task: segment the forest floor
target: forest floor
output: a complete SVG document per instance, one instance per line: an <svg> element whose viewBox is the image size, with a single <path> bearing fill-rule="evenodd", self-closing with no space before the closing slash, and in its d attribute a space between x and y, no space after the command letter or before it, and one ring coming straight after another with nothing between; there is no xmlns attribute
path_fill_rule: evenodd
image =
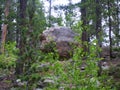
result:
<svg viewBox="0 0 120 90"><path fill-rule="evenodd" d="M2 75L0 75L0 85L0 90L12 90L10 88L14 87L16 84L15 82L14 84L15 76L13 72L15 71L13 71L6 75L7 74L3 74L5 73L0 71L0 74L2 73ZM116 57L116 52L112 52L114 53L112 60L110 60L109 54L109 50L107 49L103 49L102 56L104 59L103 61L102 59L102 64L101 65L105 66L106 65L112 67L119 65L120 65L120 57ZM120 78L115 78L118 80L119 79L120 81ZM117 54L120 54L118 51ZM105 62L107 63L104 63Z"/></svg>
<svg viewBox="0 0 120 90"><path fill-rule="evenodd" d="M109 48L108 47L104 47L103 49L102 47L102 58L103 58L105 59L101 61L105 62L103 61L107 62L108 66L112 66L110 65L115 66L119 64L120 64L120 52L118 51L113 51L112 53L112 57L110 58Z"/></svg>
<svg viewBox="0 0 120 90"><path fill-rule="evenodd" d="M13 82L12 82L15 78L14 74L11 74L6 76L0 77L0 90L10 90L10 88L14 86Z"/></svg>

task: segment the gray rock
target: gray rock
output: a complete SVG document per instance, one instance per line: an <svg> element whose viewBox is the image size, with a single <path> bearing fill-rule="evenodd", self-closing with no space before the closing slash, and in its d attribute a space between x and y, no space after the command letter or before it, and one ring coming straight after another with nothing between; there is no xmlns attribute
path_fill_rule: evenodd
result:
<svg viewBox="0 0 120 90"><path fill-rule="evenodd" d="M21 82L21 79L17 79L16 81L17 83Z"/></svg>
<svg viewBox="0 0 120 90"><path fill-rule="evenodd" d="M46 83L50 84L54 84L56 82L54 80L50 79L46 79L42 82L44 83L48 84Z"/></svg>
<svg viewBox="0 0 120 90"><path fill-rule="evenodd" d="M42 77L42 79L38 82L37 87L41 88L45 88L49 86L49 85L53 85L57 84L57 79L59 78L55 77Z"/></svg>
<svg viewBox="0 0 120 90"><path fill-rule="evenodd" d="M65 90L65 87L61 87L63 86L59 87L59 90Z"/></svg>
<svg viewBox="0 0 120 90"><path fill-rule="evenodd" d="M44 63L40 64L37 68L37 71L43 72L41 71L47 71L49 69L50 63Z"/></svg>
<svg viewBox="0 0 120 90"><path fill-rule="evenodd" d="M101 66L102 70L109 70L110 67L107 62L103 62Z"/></svg>
<svg viewBox="0 0 120 90"><path fill-rule="evenodd" d="M21 81L21 79L17 79L16 82L18 86L23 86L27 85L27 81Z"/></svg>
<svg viewBox="0 0 120 90"><path fill-rule="evenodd" d="M70 29L66 27L51 27L53 28L49 28L48 30L43 31L43 35L44 35L47 41L51 41L52 40L58 42L65 41L70 42L74 42L74 37L78 34L75 33Z"/></svg>
<svg viewBox="0 0 120 90"><path fill-rule="evenodd" d="M42 90L44 89L38 88L34 89L37 90Z"/></svg>
<svg viewBox="0 0 120 90"><path fill-rule="evenodd" d="M53 28L49 28L48 30L43 31L43 32L40 38L41 42L40 49L45 52L50 52L55 50L52 50L56 48L59 56L62 58L70 58L72 54L73 50L72 46L70 45L73 45L77 43L76 39L75 41L75 36L78 36L78 34L77 34L69 28L65 27L51 27ZM48 48L47 46L48 44Z"/></svg>

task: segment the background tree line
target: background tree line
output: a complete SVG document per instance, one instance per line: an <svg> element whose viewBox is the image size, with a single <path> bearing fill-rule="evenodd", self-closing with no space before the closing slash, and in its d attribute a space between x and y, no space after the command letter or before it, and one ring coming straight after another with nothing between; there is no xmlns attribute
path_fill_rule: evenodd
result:
<svg viewBox="0 0 120 90"><path fill-rule="evenodd" d="M80 20L82 23L82 25L81 25L83 28L82 32L82 36L81 40L87 42L91 42L95 37L97 40L97 44L99 47L106 46L106 45L110 47L110 55L112 58L112 47L115 46L119 47L120 43L120 24L119 25L120 19L120 10L119 5L120 7L120 1L118 0L101 0L103 1L96 0L92 0L86 1L88 0L82 0L79 2L75 4L72 4L72 0L67 0L69 1L68 5L64 5L54 6L52 7L59 12L61 11L61 14L63 10L64 12L64 17L65 15L64 21L66 22L62 22L64 25L69 27L72 28L76 25L75 24L79 22ZM54 0L49 0L52 1L54 2ZM80 15L79 13L80 11ZM79 14L79 18L78 16ZM54 24L53 22L52 24Z"/></svg>

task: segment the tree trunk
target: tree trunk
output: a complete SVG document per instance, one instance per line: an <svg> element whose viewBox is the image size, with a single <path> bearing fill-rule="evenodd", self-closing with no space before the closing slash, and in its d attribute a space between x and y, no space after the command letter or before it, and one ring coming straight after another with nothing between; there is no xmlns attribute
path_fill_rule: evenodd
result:
<svg viewBox="0 0 120 90"><path fill-rule="evenodd" d="M7 30L8 24L6 24L8 23L4 23L2 27L2 33L1 37L2 35L1 40L1 53L4 53L5 49L4 51L5 48L4 46L5 46L6 37L7 33ZM6 21L4 22L8 21L7 20L8 15L9 15L10 1L11 0L7 0L6 3L4 13L5 11L4 16L5 14L5 19Z"/></svg>
<svg viewBox="0 0 120 90"><path fill-rule="evenodd" d="M19 4L20 4L19 8L20 12L19 10L19 17L18 15L19 19L18 17L19 21L18 19L18 24L20 28L19 29L18 36L20 37L16 37L20 39L16 42L19 43L18 45L19 51L20 49L19 53L19 57L16 64L16 74L18 74L18 75L23 73L24 61L25 63L24 59L25 60L23 56L25 53L25 46L26 40L25 42L26 38L25 40L25 34L24 34L26 30L26 12L27 0L19 0Z"/></svg>
<svg viewBox="0 0 120 90"><path fill-rule="evenodd" d="M49 26L50 28L52 24L51 21L51 12L52 6L51 8L52 4L52 0L49 0Z"/></svg>
<svg viewBox="0 0 120 90"><path fill-rule="evenodd" d="M96 19L95 17L96 23L96 28L95 26L96 32L97 45L100 47L102 47L102 44L101 37L102 39L101 35L102 37L101 24L101 11L100 2L102 1L98 0L95 0L96 8L95 12L96 14ZM97 50L99 52L97 52L99 57L101 57L101 53Z"/></svg>
<svg viewBox="0 0 120 90"><path fill-rule="evenodd" d="M111 33L112 29L111 22L111 15L110 11L111 13L110 8L110 1L108 0L108 14L109 26L109 39L110 43L109 46L110 44L110 48L109 51L110 49L109 55L110 53L110 59L112 56L112 40Z"/></svg>
<svg viewBox="0 0 120 90"><path fill-rule="evenodd" d="M28 5L32 6L30 7L28 12L29 18L29 24L28 31L26 36L28 36L26 37L30 39L27 41L27 45L29 46L27 49L27 51L29 55L28 57L27 55L26 64L27 67L25 67L25 71L29 71L28 70L30 66L33 61L33 57L32 57L34 50L35 47L36 49L35 45L36 47L35 43L35 39L33 34L34 32L33 28L34 30L34 22L33 18L34 20L35 8L36 10L35 0L31 0L31 2L30 0Z"/></svg>
<svg viewBox="0 0 120 90"><path fill-rule="evenodd" d="M3 10L1 6L0 8L0 21L2 21L2 10ZM0 25L0 35L2 35L2 26L1 28L2 24L1 22ZM1 43L1 39L0 41Z"/></svg>
<svg viewBox="0 0 120 90"><path fill-rule="evenodd" d="M100 1L98 0L96 0L96 39L98 40L98 44L101 48L102 45L101 36L101 12Z"/></svg>
<svg viewBox="0 0 120 90"><path fill-rule="evenodd" d="M119 47L120 40L119 35L120 37L120 30L119 25L120 27L120 23L119 12L120 14L119 7L119 0L117 0L117 11L116 9L117 17L117 25L116 36L116 40L117 38L116 43L117 47Z"/></svg>
<svg viewBox="0 0 120 90"><path fill-rule="evenodd" d="M86 3L86 0L82 0L81 2L82 6L81 9L81 19L83 23L82 26L83 29L82 34L82 39L81 37L82 41L83 51L86 53L88 50L88 45L87 44L88 40L87 31L85 27L86 27L87 23L86 10L86 6L83 5Z"/></svg>

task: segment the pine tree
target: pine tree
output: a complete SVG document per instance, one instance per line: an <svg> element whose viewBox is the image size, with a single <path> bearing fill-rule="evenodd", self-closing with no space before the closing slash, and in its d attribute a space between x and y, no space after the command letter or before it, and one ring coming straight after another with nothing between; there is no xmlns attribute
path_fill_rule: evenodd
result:
<svg viewBox="0 0 120 90"><path fill-rule="evenodd" d="M18 74L18 75L23 73L23 66L25 61L23 60L25 60L23 56L25 53L25 45L26 41L24 40L26 40L25 33L27 32L25 32L27 28L26 25L26 12L27 0L19 0L19 5L20 3L19 8L20 12L19 10L19 17L18 15L19 19L19 22L18 23L20 28L19 29L18 36L20 37L16 37L20 39L19 40L17 43L20 43L18 45L19 51L20 49L19 54L19 59L17 60L16 67L16 74Z"/></svg>
<svg viewBox="0 0 120 90"><path fill-rule="evenodd" d="M82 0L81 3L81 19L83 23L82 26L83 30L82 31L82 36L81 40L82 38L82 43L83 49L85 53L88 51L88 45L87 47L88 37L86 27L88 21L87 20L87 19L86 15L87 17L86 13L87 15L87 10L85 5L86 1L87 0Z"/></svg>
<svg viewBox="0 0 120 90"><path fill-rule="evenodd" d="M111 12L110 7L111 9L111 4L110 0L108 0L108 15L109 27L109 36L110 46L110 50L109 54L110 52L110 57L112 57L112 34L111 36L112 30L112 25L111 16Z"/></svg>
<svg viewBox="0 0 120 90"><path fill-rule="evenodd" d="M95 26L96 32L96 38L98 41L99 48L100 47L102 47L101 34L102 33L101 29L102 31L101 26L101 22L102 24L101 19L101 4L99 0L96 0L95 5L96 3L96 8L95 12L96 14L96 20L95 18L96 22L96 28Z"/></svg>

